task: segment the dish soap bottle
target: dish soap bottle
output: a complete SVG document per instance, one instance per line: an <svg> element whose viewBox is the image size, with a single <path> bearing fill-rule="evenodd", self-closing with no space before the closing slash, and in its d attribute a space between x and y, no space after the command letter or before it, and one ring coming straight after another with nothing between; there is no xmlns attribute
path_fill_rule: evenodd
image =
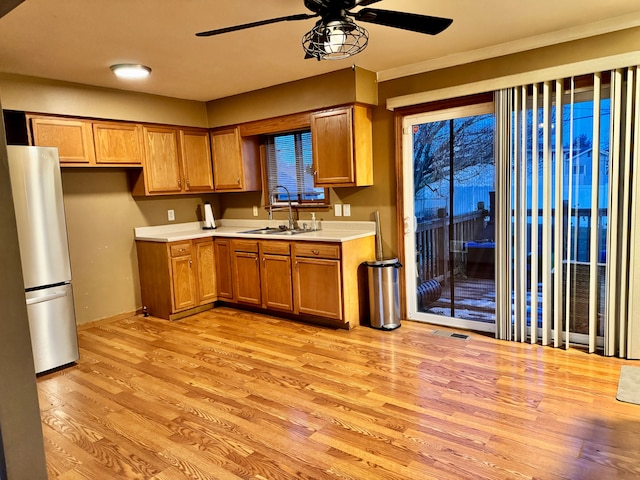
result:
<svg viewBox="0 0 640 480"><path fill-rule="evenodd" d="M315 212L312 212L311 215L311 231L317 231L318 229L317 220L316 222Z"/></svg>

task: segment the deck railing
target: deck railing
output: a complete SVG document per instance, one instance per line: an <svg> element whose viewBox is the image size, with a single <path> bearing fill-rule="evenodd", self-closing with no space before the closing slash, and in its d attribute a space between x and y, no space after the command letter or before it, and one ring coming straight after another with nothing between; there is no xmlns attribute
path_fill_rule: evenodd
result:
<svg viewBox="0 0 640 480"><path fill-rule="evenodd" d="M481 239L485 226L486 210L479 210L470 213L459 215L452 218L447 216L419 223L416 229L416 265L419 279L418 285L431 279L436 279L442 282L451 275L449 267L450 253L462 253L466 242L477 240ZM453 236L451 237L450 226L453 226ZM450 242L450 237L456 240ZM454 260L454 270L457 264Z"/></svg>

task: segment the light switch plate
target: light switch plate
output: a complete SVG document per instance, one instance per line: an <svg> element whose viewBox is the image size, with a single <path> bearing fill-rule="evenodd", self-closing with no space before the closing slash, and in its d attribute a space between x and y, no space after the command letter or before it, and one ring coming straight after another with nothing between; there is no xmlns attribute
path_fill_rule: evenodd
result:
<svg viewBox="0 0 640 480"><path fill-rule="evenodd" d="M168 221L174 221L175 219L175 213L173 209L169 209L171 210L168 210Z"/></svg>
<svg viewBox="0 0 640 480"><path fill-rule="evenodd" d="M350 208L350 204L343 204L342 207L343 212L343 216L351 216Z"/></svg>
<svg viewBox="0 0 640 480"><path fill-rule="evenodd" d="M334 215L337 217L342 216L342 204L335 204L334 207Z"/></svg>
<svg viewBox="0 0 640 480"><path fill-rule="evenodd" d="M253 208L253 216L258 216L258 207L254 205Z"/></svg>

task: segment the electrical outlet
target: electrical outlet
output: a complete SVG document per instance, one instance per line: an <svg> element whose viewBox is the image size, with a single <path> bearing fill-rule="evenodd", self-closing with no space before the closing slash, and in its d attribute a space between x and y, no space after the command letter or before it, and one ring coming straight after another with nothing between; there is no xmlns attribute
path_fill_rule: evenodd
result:
<svg viewBox="0 0 640 480"><path fill-rule="evenodd" d="M255 206L254 204L253 209L253 216L258 216L258 206Z"/></svg>
<svg viewBox="0 0 640 480"><path fill-rule="evenodd" d="M342 205L343 211L343 216L351 216L350 208L350 204L344 204Z"/></svg>
<svg viewBox="0 0 640 480"><path fill-rule="evenodd" d="M340 204L335 204L334 207L334 215L337 217L342 216L342 205Z"/></svg>
<svg viewBox="0 0 640 480"><path fill-rule="evenodd" d="M174 221L175 219L175 213L173 209L169 209L171 210L168 210L168 221Z"/></svg>

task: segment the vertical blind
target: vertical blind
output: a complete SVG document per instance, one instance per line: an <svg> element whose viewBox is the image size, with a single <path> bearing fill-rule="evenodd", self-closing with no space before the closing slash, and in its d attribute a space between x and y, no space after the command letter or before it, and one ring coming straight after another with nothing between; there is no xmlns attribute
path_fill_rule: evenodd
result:
<svg viewBox="0 0 640 480"><path fill-rule="evenodd" d="M640 240L640 210L636 207L640 193L632 177L640 169L638 152L640 91L637 66L575 78L564 78L496 91L496 156L498 217L497 222L497 338L569 348L572 343L586 344L591 353L601 348L605 355L640 358L640 344L633 332L640 334L640 299L640 277L630 266L630 260L640 255L637 245Z"/></svg>

